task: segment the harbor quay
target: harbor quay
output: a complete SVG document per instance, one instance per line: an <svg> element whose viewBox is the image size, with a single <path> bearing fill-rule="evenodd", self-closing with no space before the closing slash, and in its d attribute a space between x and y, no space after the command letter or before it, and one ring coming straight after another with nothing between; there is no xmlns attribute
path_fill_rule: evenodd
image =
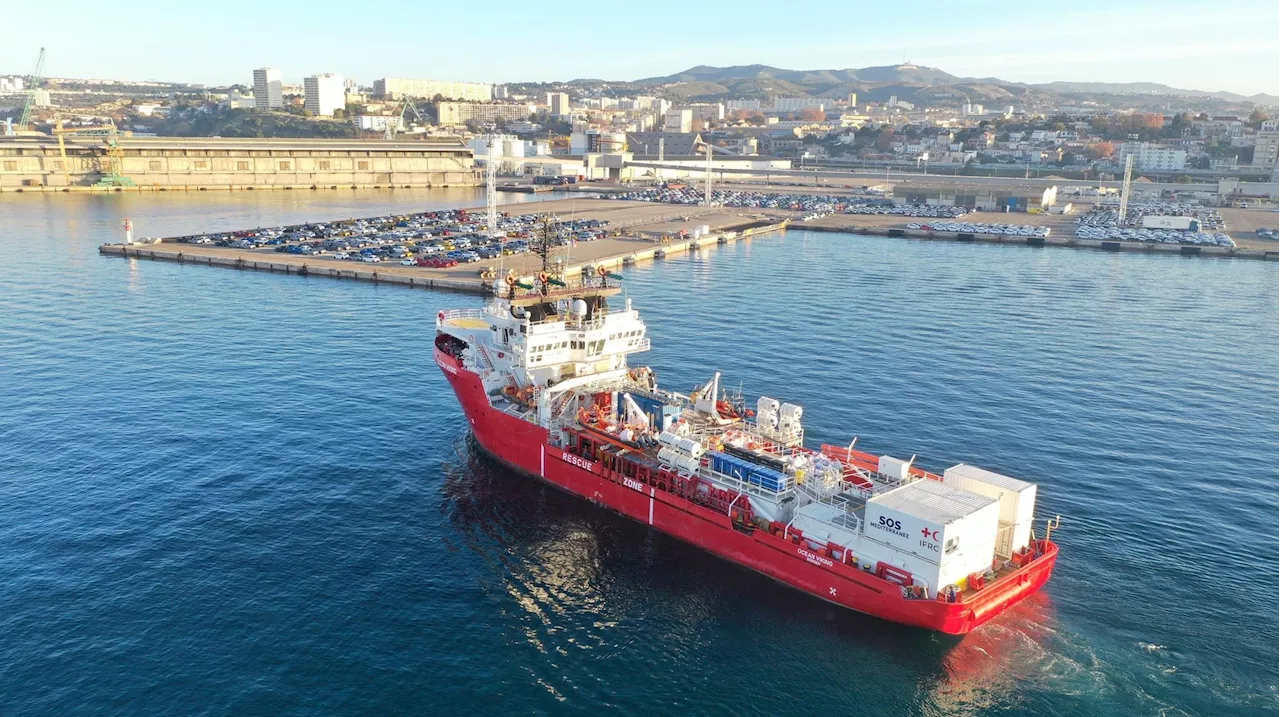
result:
<svg viewBox="0 0 1280 717"><path fill-rule="evenodd" d="M428 140L368 140L152 137L59 135L58 137L0 137L0 192L194 191L217 190L281 190L477 186L479 178L471 150L457 138L435 138Z"/></svg>
<svg viewBox="0 0 1280 717"><path fill-rule="evenodd" d="M612 269L698 249L708 245L743 240L786 228L787 218L780 212L751 211L725 208L687 207L641 202L583 198L551 200L503 206L506 212L556 216L560 221L607 221L605 237L556 248L552 256L567 274L588 269ZM303 255L276 251L276 247L238 248L180 241L178 236L138 241L137 243L104 244L99 248L103 255L171 261L208 266L349 279L485 294L492 290L492 279L482 274L514 271L519 277L533 276L540 267L541 258L529 252L447 267L406 266L396 262L367 263L335 258L332 253ZM464 210L474 218L483 218L484 208Z"/></svg>

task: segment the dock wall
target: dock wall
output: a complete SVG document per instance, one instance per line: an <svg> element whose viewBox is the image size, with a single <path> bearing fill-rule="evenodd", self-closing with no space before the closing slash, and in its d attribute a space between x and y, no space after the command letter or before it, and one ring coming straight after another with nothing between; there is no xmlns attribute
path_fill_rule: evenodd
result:
<svg viewBox="0 0 1280 717"><path fill-rule="evenodd" d="M980 243L1009 244L1037 247L1089 248L1105 251L1250 259L1272 261L1280 261L1280 252L1254 249L1208 246L1187 246L1168 244L1083 239L1071 236L1061 237L1033 237L916 230L879 227L838 226L818 225L798 225L793 228L811 231L885 236L923 240Z"/></svg>
<svg viewBox="0 0 1280 717"><path fill-rule="evenodd" d="M94 185L110 171L125 177L132 185L123 190L292 189L475 186L481 183L470 148L455 140L323 140L125 137L111 138L66 135L62 144L50 137L0 138L0 191L104 191Z"/></svg>

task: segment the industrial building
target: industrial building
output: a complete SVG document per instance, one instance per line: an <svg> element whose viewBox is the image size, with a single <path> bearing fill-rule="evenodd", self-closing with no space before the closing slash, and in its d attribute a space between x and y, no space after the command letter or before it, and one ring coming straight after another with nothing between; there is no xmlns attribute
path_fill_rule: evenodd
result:
<svg viewBox="0 0 1280 717"><path fill-rule="evenodd" d="M130 183L145 188L207 188L401 186L472 186L479 183L471 150L460 140L451 138L405 141L370 140L114 137L65 135L65 155L54 137L22 137L0 138L0 188L93 186L110 173L126 177Z"/></svg>
<svg viewBox="0 0 1280 717"><path fill-rule="evenodd" d="M899 184L893 187L892 197L895 201L917 204L964 207L970 210L1032 212L1045 211L1057 201L1058 189L1057 185L1018 187L1003 187L996 185L934 184L912 183Z"/></svg>
<svg viewBox="0 0 1280 717"><path fill-rule="evenodd" d="M536 111L536 106L524 103L508 103L486 102L469 103L465 102L441 102L436 104L438 125L447 126L462 125L471 120L480 122L493 123L501 121L515 121L528 120L529 116Z"/></svg>
<svg viewBox="0 0 1280 717"><path fill-rule="evenodd" d="M381 98L391 100L407 97L431 99L438 95L445 99L484 102L493 99L493 85L484 83L460 82L395 78L384 78L373 81L373 94Z"/></svg>
<svg viewBox="0 0 1280 717"><path fill-rule="evenodd" d="M253 96L255 109L262 110L282 109L284 105L283 98L283 86L281 72L274 68L265 67L253 70Z"/></svg>
<svg viewBox="0 0 1280 717"><path fill-rule="evenodd" d="M643 155L693 156L697 151L697 147L704 143L700 133L654 132L634 132L626 134L626 144L629 151Z"/></svg>
<svg viewBox="0 0 1280 717"><path fill-rule="evenodd" d="M304 78L304 109L315 116L332 116L335 110L345 109L345 89L344 82L341 76L330 73L326 73Z"/></svg>

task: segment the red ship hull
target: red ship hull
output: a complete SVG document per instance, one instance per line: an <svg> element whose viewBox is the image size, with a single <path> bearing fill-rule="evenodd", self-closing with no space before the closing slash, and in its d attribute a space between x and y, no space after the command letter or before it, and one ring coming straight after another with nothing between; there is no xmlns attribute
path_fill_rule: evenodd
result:
<svg viewBox="0 0 1280 717"><path fill-rule="evenodd" d="M729 516L666 491L611 476L597 463L548 445L548 430L491 406L479 377L461 366L458 360L436 348L435 357L456 394L479 446L501 463L713 553L834 604L896 622L950 634L965 634L1037 591L1049 579L1057 557L1057 545L1044 541L1040 555L1012 574L1004 575L979 591L966 591L955 601L905 598L899 585L834 559L806 541L786 538L761 529L747 532L734 528Z"/></svg>

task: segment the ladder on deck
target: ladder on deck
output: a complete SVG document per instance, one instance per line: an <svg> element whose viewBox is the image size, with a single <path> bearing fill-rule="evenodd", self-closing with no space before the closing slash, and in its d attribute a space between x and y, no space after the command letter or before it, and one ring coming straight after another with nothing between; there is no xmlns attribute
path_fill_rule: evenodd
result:
<svg viewBox="0 0 1280 717"><path fill-rule="evenodd" d="M554 418L559 417L576 394L571 391L565 391L554 399L551 409L551 416Z"/></svg>
<svg viewBox="0 0 1280 717"><path fill-rule="evenodd" d="M486 345L482 343L476 343L476 353L480 359L480 363L487 373L492 373L496 372L496 368L491 356L489 354ZM519 385L510 372L505 375L505 382L507 386L518 389Z"/></svg>

